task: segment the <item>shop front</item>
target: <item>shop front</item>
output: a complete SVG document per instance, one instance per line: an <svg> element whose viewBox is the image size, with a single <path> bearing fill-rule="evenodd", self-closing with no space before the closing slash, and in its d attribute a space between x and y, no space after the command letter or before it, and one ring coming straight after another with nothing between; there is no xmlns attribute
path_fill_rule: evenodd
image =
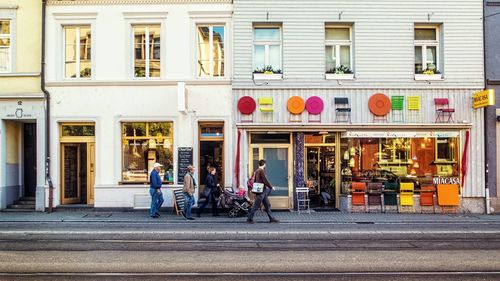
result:
<svg viewBox="0 0 500 281"><path fill-rule="evenodd" d="M274 94L273 122L269 122L269 116L258 107L251 114L247 111L239 113L241 120L235 125L244 137L239 145L243 152L240 169L249 173L239 181L242 185L256 168L256 162L262 158L268 160L267 173L272 184L278 187L270 197L274 209L296 209L296 187L308 187L311 208L316 210L367 211L384 211L435 212L447 211L484 213L484 180L481 176L483 170L480 144L482 140L478 129L481 123L480 112L466 107L454 104L457 108L453 116L455 122L448 122L448 116L442 120L440 112L434 111L434 100L444 96L420 96L422 104L417 114L405 108L396 119L401 120L401 114L407 121L393 122L392 111L379 122L369 108L368 101L372 95L368 94L358 96L361 106L352 108L351 122L338 121L334 104L338 94L313 93L301 96L304 101L314 95L325 104L324 108L314 110L316 117L306 110L296 117L286 106L287 101L296 98L293 94L282 97ZM456 190L457 204L439 201L445 197L443 192L440 198L438 193L443 186ZM353 187L363 186L363 206L357 206ZM396 203L384 202L386 188L395 188ZM259 97L268 96L260 91L257 96L249 91L241 91L241 97L253 97L258 104ZM407 187L411 190L411 205L405 206L403 201ZM421 196L427 196L432 191L432 206L420 201ZM379 192L372 192L375 187L380 187ZM371 200L374 194L381 200ZM454 97L457 102L460 94L467 95L463 92ZM416 116L412 121L410 114ZM258 119L264 117L265 123ZM347 96L352 100L354 96Z"/></svg>

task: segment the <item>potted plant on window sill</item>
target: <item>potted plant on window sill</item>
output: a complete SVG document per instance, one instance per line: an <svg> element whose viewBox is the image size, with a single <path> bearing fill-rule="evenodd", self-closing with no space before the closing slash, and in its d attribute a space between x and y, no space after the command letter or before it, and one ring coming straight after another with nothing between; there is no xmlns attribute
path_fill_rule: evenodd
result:
<svg viewBox="0 0 500 281"><path fill-rule="evenodd" d="M281 80L282 78L282 73L281 69L274 70L272 66L267 66L261 69L258 68L254 70L253 75L253 79L256 80Z"/></svg>
<svg viewBox="0 0 500 281"><path fill-rule="evenodd" d="M426 69L416 74L415 75L415 80L420 81L436 81L443 80L443 77L440 71L436 69Z"/></svg>
<svg viewBox="0 0 500 281"><path fill-rule="evenodd" d="M330 80L353 80L354 78L354 73L348 66L342 65L341 66L329 69L326 73L325 75L325 79Z"/></svg>

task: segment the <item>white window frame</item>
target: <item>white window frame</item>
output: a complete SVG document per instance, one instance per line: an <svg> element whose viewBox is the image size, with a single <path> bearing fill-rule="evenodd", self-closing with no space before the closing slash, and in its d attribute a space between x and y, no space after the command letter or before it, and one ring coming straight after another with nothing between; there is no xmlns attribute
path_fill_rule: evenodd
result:
<svg viewBox="0 0 500 281"><path fill-rule="evenodd" d="M0 71L0 73L9 73L13 72L13 64L14 66L13 59L13 39L13 20L10 18L4 18L0 17L0 21L8 21L9 23L9 33L8 35L4 35L0 34L0 39L9 39L10 44L8 48L8 53L9 65L7 66L7 70L3 71Z"/></svg>
<svg viewBox="0 0 500 281"><path fill-rule="evenodd" d="M138 80L151 79L155 80L161 79L163 72L162 63L163 59L163 55L162 50L164 49L163 46L164 37L162 32L163 28L163 25L160 21L155 23L131 23L131 31L132 39L131 43L132 47L132 75L133 79L140 79ZM149 27L155 25L160 27L160 77L150 77L150 72L149 68L150 62L150 54L149 50L150 46L149 41ZM146 70L145 73L145 77L135 77L135 38L134 27L141 26L145 27L145 34L146 38L145 43L145 50L147 50L145 54L145 66Z"/></svg>
<svg viewBox="0 0 500 281"><path fill-rule="evenodd" d="M75 24L73 25L69 24L67 25L63 25L63 34L62 32L63 38L63 75L64 79L71 80L91 80L94 74L93 59L93 42L94 42L92 26L91 24ZM80 77L80 62L81 62L80 58L80 54L81 48L79 40L80 36L80 28L89 26L91 34L91 57L90 61L91 69L91 73L90 77ZM68 27L75 27L76 29L75 41L76 53L76 62L75 60L76 68L76 77L72 78L73 77L66 77L66 34L65 29Z"/></svg>
<svg viewBox="0 0 500 281"><path fill-rule="evenodd" d="M414 35L416 30L417 29L434 29L436 32L436 40L414 40L414 47L422 47L421 53L422 59L422 70L426 71L427 67L427 47L436 47L436 69L441 72L438 76L442 74L442 70L440 66L441 65L440 52L440 27L438 26L414 25ZM413 62L413 68L415 73L415 65L416 53Z"/></svg>
<svg viewBox="0 0 500 281"><path fill-rule="evenodd" d="M349 67L354 74L354 66L353 57L352 30L353 30L351 25L337 25L327 24L325 27L325 60L324 58L325 64L325 73L326 71L326 56L327 58L326 50L326 46L330 46L334 47L335 53L336 63L335 67L337 68L341 66L340 52L340 48L343 46L349 46L350 48L350 63ZM349 40L327 40L326 37L326 30L329 29L343 29L348 28L349 30Z"/></svg>
<svg viewBox="0 0 500 281"><path fill-rule="evenodd" d="M226 42L227 38L226 33L226 23L197 23L196 26L196 75L198 79L209 78L213 79L216 78L225 78L227 74L226 73ZM213 67L214 63L213 52L213 26L222 26L224 29L224 43L223 41L224 47L224 75L220 76L213 76ZM198 27L209 27L209 66L210 72L208 77L205 77L198 75L198 60L199 62L198 50L200 42L198 40Z"/></svg>
<svg viewBox="0 0 500 281"><path fill-rule="evenodd" d="M283 46L282 41L283 43L283 39L282 24L254 24L252 30L252 36L253 40L252 49L252 72L256 70L254 53L255 55L255 46L260 45L265 47L265 63L264 67L268 67L270 59L269 56L269 46L275 46L280 45L280 58L281 74L283 74ZM255 39L255 30L261 28L279 28L280 40L259 40Z"/></svg>
<svg viewBox="0 0 500 281"><path fill-rule="evenodd" d="M9 36L10 40L9 55L9 60L10 64L7 71L1 71L2 74L9 73L15 73L17 70L17 29L17 13L18 5L6 6L0 6L0 20L5 20L10 22L10 32Z"/></svg>

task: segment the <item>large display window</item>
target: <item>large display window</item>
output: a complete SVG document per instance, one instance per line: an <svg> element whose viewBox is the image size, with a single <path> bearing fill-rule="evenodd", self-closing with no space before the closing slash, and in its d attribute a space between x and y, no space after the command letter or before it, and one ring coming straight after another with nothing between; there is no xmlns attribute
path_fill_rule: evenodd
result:
<svg viewBox="0 0 500 281"><path fill-rule="evenodd" d="M149 174L152 169L155 162L162 164L160 174L165 184L173 184L173 122L124 122L121 124L122 134L122 183L145 183L149 182Z"/></svg>

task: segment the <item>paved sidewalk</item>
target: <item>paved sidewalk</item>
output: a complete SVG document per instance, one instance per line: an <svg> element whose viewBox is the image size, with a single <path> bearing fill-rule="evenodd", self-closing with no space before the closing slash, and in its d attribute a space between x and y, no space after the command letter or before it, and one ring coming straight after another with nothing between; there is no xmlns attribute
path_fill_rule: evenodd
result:
<svg viewBox="0 0 500 281"><path fill-rule="evenodd" d="M347 224L353 223L360 224L366 223L387 224L412 223L462 223L466 222L475 223L500 223L500 216L496 215L466 214L401 214L379 213L353 213L331 212L313 212L310 214L305 213L287 212L275 212L276 217L283 223L324 223ZM171 213L162 213L162 217L158 219L151 219L146 211L133 211L129 212L111 211L99 211L89 210L87 211L56 211L52 213L34 212L0 212L0 222L108 222L153 223L166 222L173 223L177 222L182 223L186 221L180 216L177 216ZM230 218L224 213L219 217L214 217L208 214L202 214L202 218L196 220L190 223L241 223L245 221L246 217ZM267 219L262 211L259 211L256 216L257 221L267 221Z"/></svg>

